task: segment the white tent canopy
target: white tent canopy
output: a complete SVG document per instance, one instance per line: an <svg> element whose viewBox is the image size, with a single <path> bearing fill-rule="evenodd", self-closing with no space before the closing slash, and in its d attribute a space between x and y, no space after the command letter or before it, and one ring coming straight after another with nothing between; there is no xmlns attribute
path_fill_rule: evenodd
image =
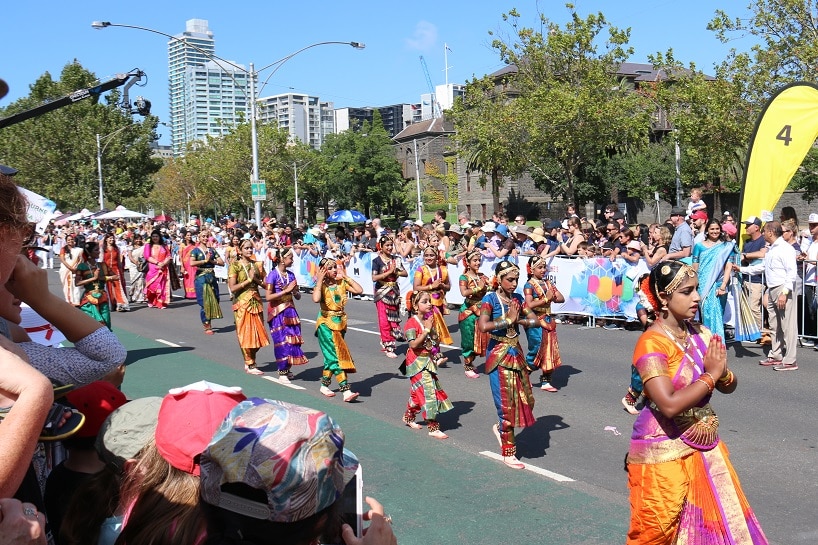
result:
<svg viewBox="0 0 818 545"><path fill-rule="evenodd" d="M96 216L96 219L109 219L132 218L147 218L148 216L144 214L134 211L129 210L120 204L115 210Z"/></svg>
<svg viewBox="0 0 818 545"><path fill-rule="evenodd" d="M77 213L62 219L64 221L73 221L89 217L94 213L90 211L86 207Z"/></svg>

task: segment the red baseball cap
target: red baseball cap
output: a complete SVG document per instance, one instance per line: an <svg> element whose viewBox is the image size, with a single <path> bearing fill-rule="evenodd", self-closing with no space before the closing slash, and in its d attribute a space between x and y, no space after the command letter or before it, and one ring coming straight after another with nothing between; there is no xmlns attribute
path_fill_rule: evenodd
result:
<svg viewBox="0 0 818 545"><path fill-rule="evenodd" d="M170 390L163 400L159 411L157 427L155 433L155 443L158 451L169 464L178 469L194 475L200 475L199 458L210 442L215 432L231 409L246 398L239 387L228 387L204 381L200 381L184 387Z"/></svg>
<svg viewBox="0 0 818 545"><path fill-rule="evenodd" d="M72 390L66 394L66 399L85 416L85 421L81 428L77 431L74 437L93 437L97 436L105 419L115 410L127 402L126 396L112 384L106 381L97 381L83 387Z"/></svg>
<svg viewBox="0 0 818 545"><path fill-rule="evenodd" d="M708 213L703 210L698 210L694 212L693 212L690 217L695 220L705 220L705 222L708 218Z"/></svg>

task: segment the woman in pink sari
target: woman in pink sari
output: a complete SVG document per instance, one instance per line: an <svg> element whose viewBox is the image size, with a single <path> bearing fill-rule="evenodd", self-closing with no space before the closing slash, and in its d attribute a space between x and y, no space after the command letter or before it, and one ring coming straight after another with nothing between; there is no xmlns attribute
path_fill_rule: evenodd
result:
<svg viewBox="0 0 818 545"><path fill-rule="evenodd" d="M155 229L151 232L150 240L144 247L144 258L149 262L149 269L145 277L145 290L148 306L162 309L167 307L170 301L171 294L169 264L172 258L171 253L168 248L164 245L160 231Z"/></svg>
<svg viewBox="0 0 818 545"><path fill-rule="evenodd" d="M183 273L183 283L185 299L196 299L195 280L197 272L197 267L191 266L190 252L196 247L196 243L193 239L193 234L188 230L184 236L184 242L179 254L179 258Z"/></svg>

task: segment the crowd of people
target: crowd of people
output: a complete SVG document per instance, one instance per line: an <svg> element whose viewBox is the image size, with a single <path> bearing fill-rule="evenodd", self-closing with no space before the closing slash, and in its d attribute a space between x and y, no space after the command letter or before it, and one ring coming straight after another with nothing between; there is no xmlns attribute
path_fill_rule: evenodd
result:
<svg viewBox="0 0 818 545"><path fill-rule="evenodd" d="M640 303L636 309L645 330L635 350L625 408L637 416L627 462L633 515L628 543L643 543L646 535L666 536L665 542L706 530L715 539L738 532L749 537L747 543L767 543L717 436L718 420L709 403L713 390L731 394L738 378L726 365L725 337L724 317L727 293L737 285L753 312L757 342L772 344L763 364L778 370L796 370L796 345L815 338L815 263L818 247L818 214L810 214L808 237L786 208L780 221L744 220L749 241L738 251L736 222L728 212L713 220L694 192L688 209L673 209L666 224L628 226L615 204L605 208L603 219L591 224L569 209L566 218L531 228L522 216L510 222L499 212L489 222L473 221L464 212L450 225L441 209L430 223L408 221L393 232L376 219L348 230L343 225L330 234L327 224L299 228L268 219L261 228L227 218L171 224L86 221L48 228L37 236L12 208L3 213L6 253L16 257L2 279L9 294L3 324L10 322L0 364L12 369L31 366L46 375L19 373L0 388L14 402L5 413L0 435L20 425L14 414L46 420L54 438L68 432L67 454L45 495L58 499L66 487L77 487L91 498L105 486L117 501L97 506L92 519L71 511L71 503L57 499L47 522L39 516L50 502L35 494L48 471L26 468L47 429L23 436L1 498L26 490L20 504L0 503L1 512L30 517L29 531L66 543L162 543L253 543L275 528L302 544L328 534L349 544L361 541L333 519L337 498L355 461L343 448L343 435L328 416L271 400L245 399L239 390L199 383L171 392L161 403L145 401L147 434L117 463L105 462L117 453L116 414L128 410L127 426L143 420L115 387L122 381L124 350L111 332L111 314L142 304L159 311L171 305L174 290L197 302L204 335L215 335L214 320L223 319L219 302L222 289L228 290L245 372L259 376L258 351L272 344L278 382L294 381L293 367L308 363L296 304L302 293L291 269L294 252L307 252L320 259L311 298L319 306L315 334L323 361L319 392L352 403L358 397L349 379L356 365L346 343L348 298L363 296L363 288L345 272L353 252L372 252L373 299L384 357L398 360L398 343L407 343L400 371L410 377L409 399L401 419L409 429L421 429L420 415L433 439L447 439L437 416L453 408L437 373L447 359L441 347L454 342L445 317L453 310L445 299L453 284L446 265L463 264L457 287L464 300L457 313L465 377L479 378L476 358L482 356L497 419L492 427L505 465L519 470L526 465L517 458L515 428L534 425L532 374L539 371L539 390L554 393L553 376L562 364L552 306L566 299L548 276L549 259L556 255L644 261L651 272L639 280ZM287 463L308 465L296 451L248 446L246 456L230 457L240 427L273 419L293 422L292 433L304 433L300 418L317 425L303 441L333 441L338 475L328 480L314 467L304 467L295 483L284 485L261 473L248 483L242 464L266 462L263 456L292 456ZM22 300L66 333L75 346L76 364L30 346L14 329L14 298ZM395 542L381 506L371 499L370 526L363 543ZM279 503L316 482L335 485L282 515ZM45 275L42 270L59 263L63 295L56 318ZM88 386L69 392L68 404L52 406L54 382ZM396 282L409 274L406 261L418 257L410 292L403 301ZM199 404L222 403L217 420L190 422L190 415L214 416L213 410L197 411ZM519 256L527 256L526 284L520 289ZM485 259L497 261L491 277L479 271ZM660 490L666 480L674 485L674 504ZM654 510L662 502L661 516L650 520L639 515ZM259 445L281 445L281 441L259 437ZM15 187L8 172L1 175L9 191ZM218 279L217 268L225 268L226 284Z"/></svg>
<svg viewBox="0 0 818 545"><path fill-rule="evenodd" d="M122 252L116 245L116 232L103 231L94 238L89 230L66 229L58 256L69 274L61 274L66 289L62 297L50 293L47 272L36 264L39 237L27 217L27 201L12 180L16 170L0 165L0 413L0 544L36 544L262 544L275 534L279 543L298 545L329 543L392 545L397 542L389 518L375 499L365 498L370 508L362 517L370 526L357 532L341 521L342 493L358 466L357 458L344 447L344 432L326 413L270 399L246 398L239 388L201 382L171 390L164 398L127 399L120 389L124 377L126 350L110 329L110 311L124 311L143 297L155 308L166 308L171 293L156 276L166 275L174 256L158 230L150 232L150 242ZM262 332L263 306L257 291L245 297L245 289L262 285L261 270L247 250L231 263L229 279L237 322ZM27 305L74 345L70 348L34 343L21 326L21 304ZM120 304L111 289L126 291L121 258L126 253L148 264L147 283ZM214 257L205 244L199 253L191 252L197 281ZM206 279L195 283L198 299L218 298L218 293L201 295ZM255 441L245 441L248 427L261 430ZM249 361L261 346L241 346ZM283 481L275 467L287 466L289 477ZM264 345L266 333L255 343ZM134 242L146 234L133 234Z"/></svg>

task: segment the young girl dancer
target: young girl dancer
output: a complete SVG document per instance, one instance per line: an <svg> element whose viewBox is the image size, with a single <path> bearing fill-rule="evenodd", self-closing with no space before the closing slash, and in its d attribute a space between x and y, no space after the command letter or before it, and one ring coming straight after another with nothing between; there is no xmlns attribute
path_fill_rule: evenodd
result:
<svg viewBox="0 0 818 545"><path fill-rule="evenodd" d="M421 425L414 421L418 412L422 412L422 416L427 422L430 436L439 439L447 439L448 435L441 431L437 415L454 408L440 384L437 374L437 355L439 351L439 340L433 327L434 319L431 297L428 292L415 292L409 296L409 311L414 313L405 326L405 335L408 342L406 361L406 374L410 376L410 398L402 420L412 429L420 429Z"/></svg>
<svg viewBox="0 0 818 545"><path fill-rule="evenodd" d="M320 310L316 322L316 335L324 360L320 391L325 396L333 398L336 394L329 388L333 374L336 377L345 402L353 402L359 394L351 391L347 379L347 373L355 373L355 366L344 339L347 322L347 318L344 308L347 301L347 292L358 295L363 292L362 286L347 276L339 269L335 260L323 257L320 262L316 285L312 294L313 302L320 304Z"/></svg>
<svg viewBox="0 0 818 545"><path fill-rule="evenodd" d="M495 268L494 289L483 298L478 325L481 331L489 333L486 363L486 369L497 414L498 422L493 425L493 431L500 445L503 461L509 468L522 469L526 466L516 457L515 427L527 427L535 424L533 412L534 401L529 376L529 372L520 343L518 324L528 328L540 327L537 318L526 306L521 296L515 292L519 278L519 268L511 261L500 261Z"/></svg>
<svg viewBox="0 0 818 545"><path fill-rule="evenodd" d="M374 299L377 311L381 341L381 345L387 357L396 359L395 349L396 339L404 338L400 331L400 290L397 282L399 277L406 277L408 274L394 255L394 241L391 236L385 235L380 238L376 247L378 252L372 261L372 278L375 289Z"/></svg>
<svg viewBox="0 0 818 545"><path fill-rule="evenodd" d="M294 305L293 300L301 297L294 274L288 269L293 263L293 247L280 248L273 257L274 267L266 277L266 299L268 303L268 321L273 341L279 382L289 383L292 377L291 366L306 364L308 361L302 350L303 340L300 323L300 319Z"/></svg>
<svg viewBox="0 0 818 545"><path fill-rule="evenodd" d="M263 285L264 271L262 264L254 259L252 242L245 240L240 245L240 257L228 266L228 285L233 297L233 303L232 307L239 344L242 354L246 373L254 375L264 374L256 365L256 356L260 348L270 344L264 325L264 310L262 301L257 288Z"/></svg>
<svg viewBox="0 0 818 545"><path fill-rule="evenodd" d="M531 327L526 330L529 350L525 358L530 369L539 368L541 372L541 390L552 392L557 392L557 388L551 385L552 372L561 365L561 359L556 330L556 323L551 313L551 302L562 303L566 300L553 283L545 277L547 266L545 259L538 255L530 259L527 266L529 279L524 286L524 294L527 307L533 311L539 322L540 327Z"/></svg>
<svg viewBox="0 0 818 545"><path fill-rule="evenodd" d="M481 301L487 292L490 281L479 269L482 259L482 253L477 249L471 249L463 259L465 269L459 280L459 289L464 299L458 318L461 335L461 345L464 362L465 375L469 378L475 378L479 376L474 367L473 362L477 355L484 355L487 338L486 334L477 330L476 325L480 310Z"/></svg>
<svg viewBox="0 0 818 545"><path fill-rule="evenodd" d="M445 305L445 295L451 287L446 267L440 264L439 252L437 248L430 245L425 248L423 252L424 265L418 268L414 275L413 282L413 292L430 292L434 313L434 325L441 343L450 345L453 341L443 317L442 309Z"/></svg>

